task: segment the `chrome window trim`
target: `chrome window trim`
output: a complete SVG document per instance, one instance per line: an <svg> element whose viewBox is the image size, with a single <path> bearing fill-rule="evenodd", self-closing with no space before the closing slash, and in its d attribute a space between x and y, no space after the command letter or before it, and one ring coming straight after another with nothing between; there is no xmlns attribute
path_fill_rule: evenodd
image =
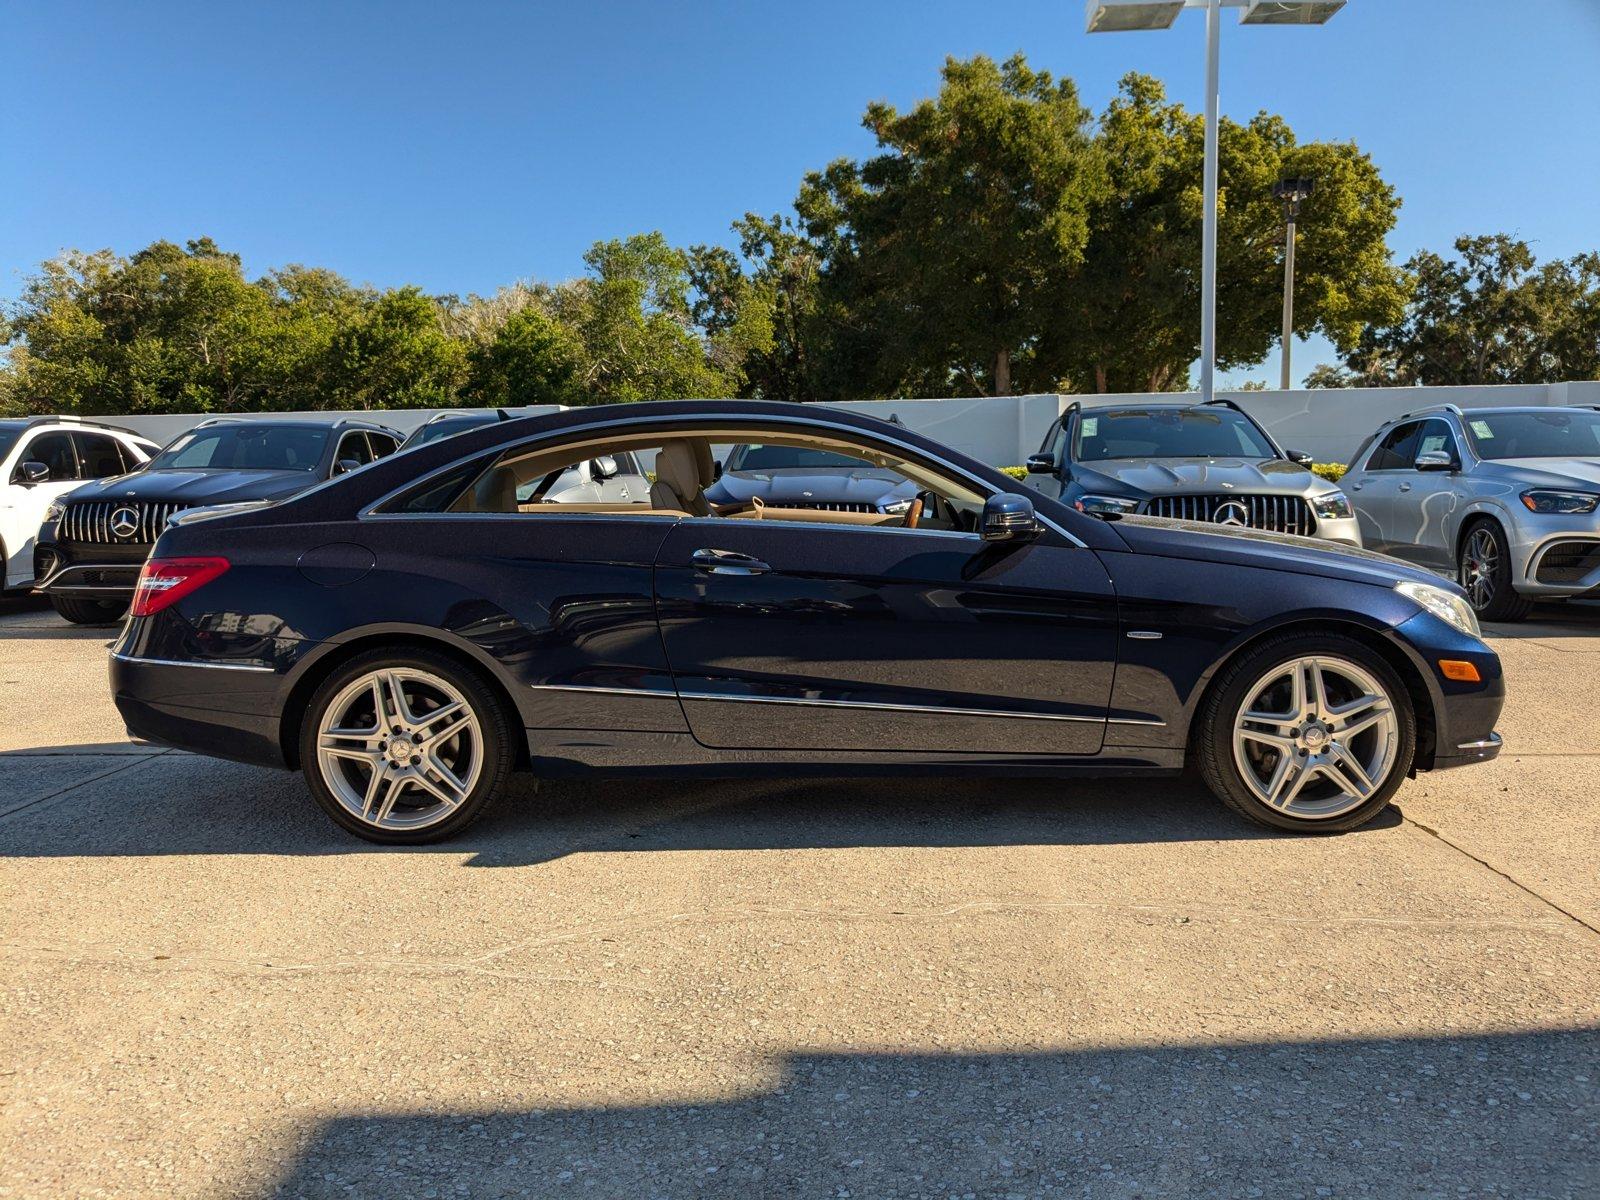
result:
<svg viewBox="0 0 1600 1200"><path fill-rule="evenodd" d="M533 690L662 697L675 696L682 700L692 700L841 708L937 715L950 715L1161 727L1167 723L1158 720L1049 714L956 707L878 703L873 702L745 695L734 694L572 685L535 685Z"/></svg>
<svg viewBox="0 0 1600 1200"><path fill-rule="evenodd" d="M689 413L650 420L620 418L585 425L579 430L564 430L561 435L534 436L523 441L460 457L423 476L408 481L358 510L356 519L431 516L479 517L484 516L520 517L528 514L436 514L380 513L374 511L401 495L477 458L498 458L515 449L537 446L545 442L559 443L560 438L569 435L582 437L592 433L631 426L646 432L659 425L675 425L687 422L768 423L866 436L897 447L911 457L934 463L974 485L985 498L1002 493L987 482L944 457L907 446L890 435L859 430L854 427L805 417L780 416L746 417L724 413ZM1089 548L1086 543L1046 515L1036 513L1037 519L1078 548Z"/></svg>
<svg viewBox="0 0 1600 1200"><path fill-rule="evenodd" d="M134 656L111 650L111 657L121 661L143 665L151 665L265 673L277 673L275 667L238 663L183 661Z"/></svg>

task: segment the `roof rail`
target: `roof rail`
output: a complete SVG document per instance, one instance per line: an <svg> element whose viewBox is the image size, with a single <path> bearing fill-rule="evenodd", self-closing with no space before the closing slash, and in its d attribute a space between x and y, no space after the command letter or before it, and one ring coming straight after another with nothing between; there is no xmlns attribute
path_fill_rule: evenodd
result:
<svg viewBox="0 0 1600 1200"><path fill-rule="evenodd" d="M1461 417L1465 415L1461 407L1452 403L1443 402L1424 407L1420 409L1405 413L1394 420L1403 420L1428 414L1444 412Z"/></svg>
<svg viewBox="0 0 1600 1200"><path fill-rule="evenodd" d="M1213 397L1212 399L1202 402L1202 406L1225 406L1235 411L1244 412L1243 408L1232 399L1225 397Z"/></svg>
<svg viewBox="0 0 1600 1200"><path fill-rule="evenodd" d="M130 429L73 415L41 416L25 418L25 427L30 429L40 425L61 424L107 430L135 436L143 436Z"/></svg>

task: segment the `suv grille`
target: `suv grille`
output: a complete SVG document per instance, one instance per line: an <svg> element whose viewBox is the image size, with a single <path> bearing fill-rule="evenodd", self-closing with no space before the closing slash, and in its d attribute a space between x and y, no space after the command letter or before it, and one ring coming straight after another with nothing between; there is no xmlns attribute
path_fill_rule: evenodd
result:
<svg viewBox="0 0 1600 1200"><path fill-rule="evenodd" d="M1259 494L1162 496L1147 501L1143 512L1148 515L1184 520L1242 526L1274 532L1307 535L1314 534L1316 523L1308 503L1300 496Z"/></svg>
<svg viewBox="0 0 1600 1200"><path fill-rule="evenodd" d="M1600 542L1581 539L1572 539L1553 543L1541 558L1536 573L1536 578L1539 583L1560 584L1576 583L1600 566Z"/></svg>
<svg viewBox="0 0 1600 1200"><path fill-rule="evenodd" d="M150 544L159 536L171 516L190 507L187 503L122 500L71 503L67 506L58 526L58 539L65 542L121 545Z"/></svg>
<svg viewBox="0 0 1600 1200"><path fill-rule="evenodd" d="M785 503L780 507L790 507L798 509L859 513L876 513L880 511L876 505L868 503L843 502L794 501Z"/></svg>

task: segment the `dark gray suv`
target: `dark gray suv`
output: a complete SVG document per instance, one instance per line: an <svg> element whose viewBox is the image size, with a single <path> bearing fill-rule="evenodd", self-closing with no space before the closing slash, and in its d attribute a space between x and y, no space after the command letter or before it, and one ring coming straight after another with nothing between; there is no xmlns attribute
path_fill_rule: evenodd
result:
<svg viewBox="0 0 1600 1200"><path fill-rule="evenodd" d="M1542 407L1463 409L1445 405L1407 414L1381 427L1357 452L1342 483L1355 506L1364 544L1371 549L1454 575L1482 620L1517 620L1526 616L1534 601L1600 596L1600 411L1592 407Z"/></svg>

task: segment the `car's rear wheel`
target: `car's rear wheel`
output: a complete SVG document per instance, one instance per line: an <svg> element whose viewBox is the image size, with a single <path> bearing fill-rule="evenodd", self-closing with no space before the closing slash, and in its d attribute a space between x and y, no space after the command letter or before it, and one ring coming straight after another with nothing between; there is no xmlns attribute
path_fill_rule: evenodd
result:
<svg viewBox="0 0 1600 1200"><path fill-rule="evenodd" d="M1365 823L1385 807L1411 769L1416 744L1415 717L1405 685L1381 657L1356 640L1337 635L1291 634L1265 642L1229 664L1206 699L1197 733L1196 756L1204 781L1221 800L1250 819L1278 828L1309 832L1350 830Z"/></svg>
<svg viewBox="0 0 1600 1200"><path fill-rule="evenodd" d="M477 674L445 655L422 650L389 651L380 649L361 654L333 673L312 695L301 730L300 760L314 798L336 823L368 841L393 844L420 844L454 836L480 817L501 791L511 764L511 740L506 715L492 691Z"/></svg>
<svg viewBox="0 0 1600 1200"><path fill-rule="evenodd" d="M1462 542L1458 560L1458 581L1467 594L1469 602L1480 619L1491 621L1518 621L1527 617L1533 606L1532 602L1515 591L1512 582L1511 560L1508 542L1500 525L1492 520L1480 520L1469 528Z"/></svg>
<svg viewBox="0 0 1600 1200"><path fill-rule="evenodd" d="M127 611L126 602L75 598L51 595L50 600L55 611L66 620L75 624L94 625L107 625L120 622Z"/></svg>

